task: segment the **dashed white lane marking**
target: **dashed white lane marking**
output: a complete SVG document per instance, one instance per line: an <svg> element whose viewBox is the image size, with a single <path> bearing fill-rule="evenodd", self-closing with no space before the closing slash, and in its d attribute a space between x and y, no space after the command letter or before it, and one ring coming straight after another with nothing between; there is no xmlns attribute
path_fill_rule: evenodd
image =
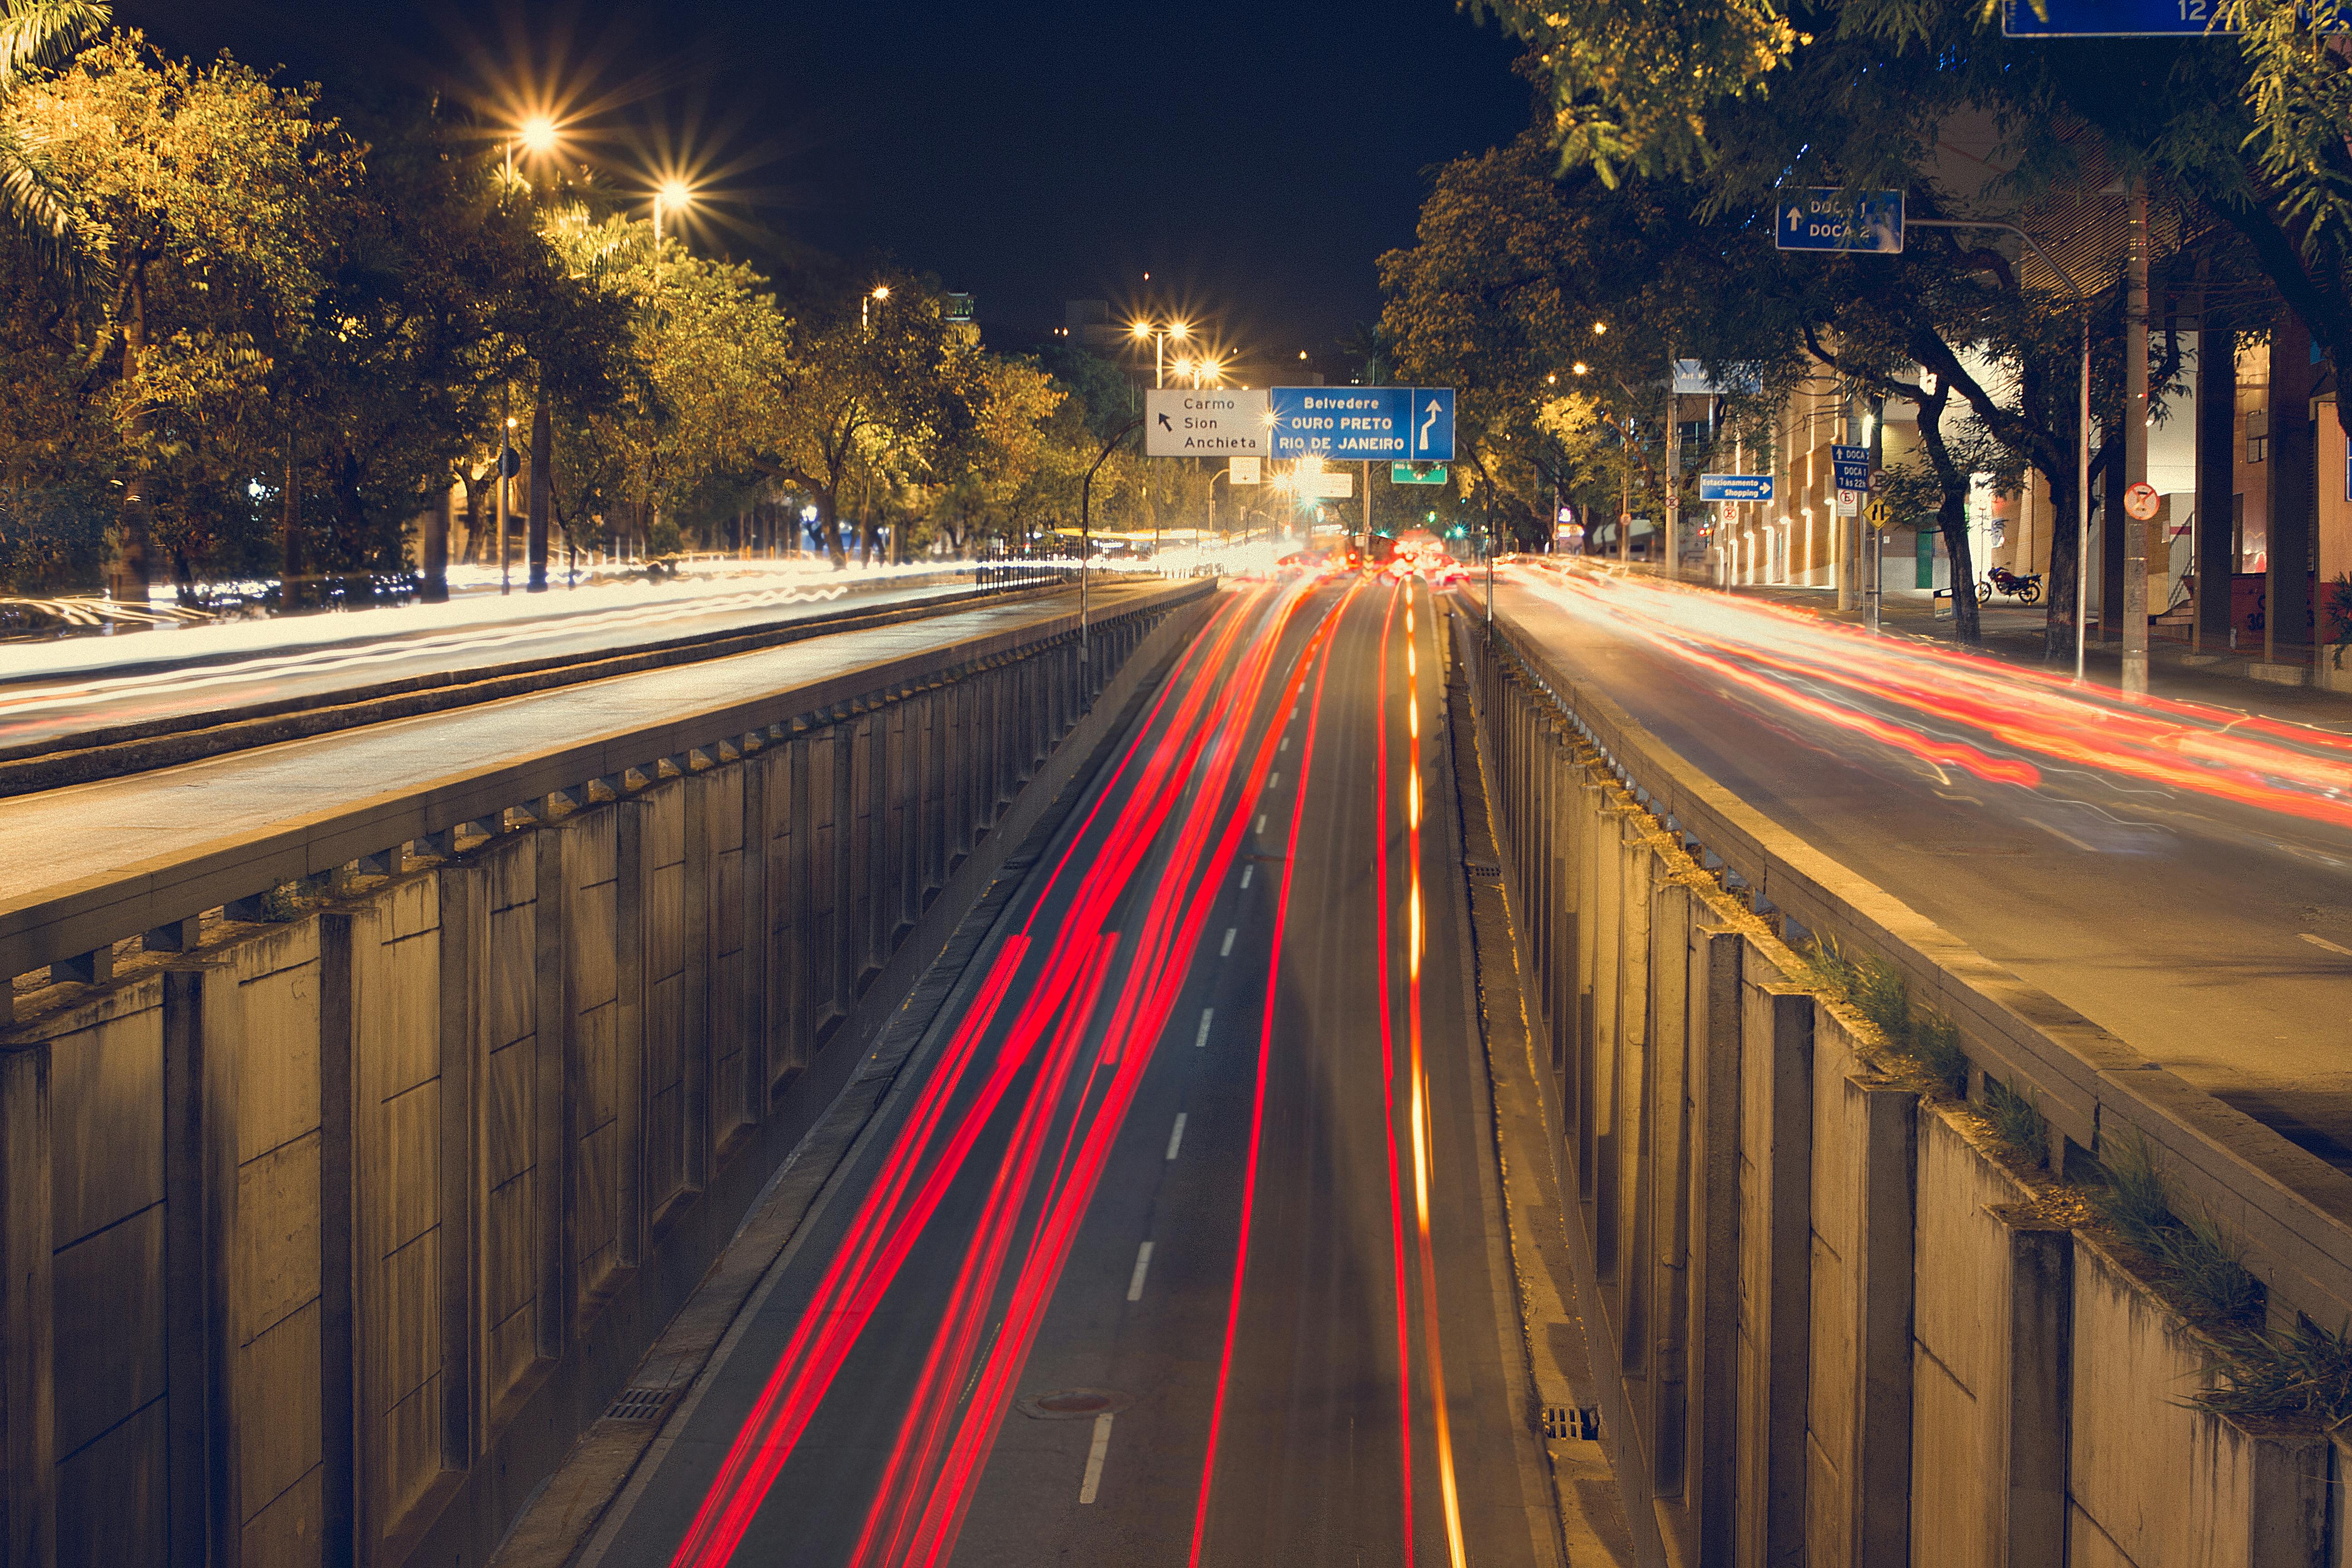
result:
<svg viewBox="0 0 2352 1568"><path fill-rule="evenodd" d="M2076 837L2049 824L2028 816L2026 820L2073 847L2086 853L2098 853L2096 847Z"/></svg>
<svg viewBox="0 0 2352 1568"><path fill-rule="evenodd" d="M1278 746L1278 752L1286 752L1291 739L1286 734L1281 740Z"/></svg>
<svg viewBox="0 0 2352 1568"><path fill-rule="evenodd" d="M1255 868L1254 864L1245 865L1240 883L1240 888L1246 889L1251 886Z"/></svg>
<svg viewBox="0 0 2352 1568"><path fill-rule="evenodd" d="M2323 949L2352 958L2352 948L2346 947L2315 934L2316 933L2300 933L2303 940Z"/></svg>
<svg viewBox="0 0 2352 1568"><path fill-rule="evenodd" d="M1139 1301L1153 1249L1153 1243L1147 1240L1140 1244L1126 1298L1129 1302Z"/></svg>
<svg viewBox="0 0 2352 1568"><path fill-rule="evenodd" d="M1214 1010L1213 1006L1203 1009L1196 1036L1195 1047L1201 1048L1205 1047L1211 1028Z"/></svg>
<svg viewBox="0 0 2352 1568"><path fill-rule="evenodd" d="M1096 1417L1092 1440L1079 1499L1081 1505L1091 1505L1097 1499L1113 1423L1113 1414L1107 1412Z"/></svg>
<svg viewBox="0 0 2352 1568"><path fill-rule="evenodd" d="M1237 933L1237 928L1228 928L1223 939L1220 952L1220 957L1230 956L1233 950Z"/></svg>
<svg viewBox="0 0 2352 1568"><path fill-rule="evenodd" d="M1187 1112L1179 1112L1175 1117L1166 1153L1166 1159L1171 1163L1178 1157L1187 1121Z"/></svg>
<svg viewBox="0 0 2352 1568"><path fill-rule="evenodd" d="M1267 819L1266 815L1261 814L1256 822L1255 832L1260 835L1264 835Z"/></svg>
<svg viewBox="0 0 2352 1568"><path fill-rule="evenodd" d="M1279 771L1270 773L1267 784L1269 789L1278 787L1280 777Z"/></svg>

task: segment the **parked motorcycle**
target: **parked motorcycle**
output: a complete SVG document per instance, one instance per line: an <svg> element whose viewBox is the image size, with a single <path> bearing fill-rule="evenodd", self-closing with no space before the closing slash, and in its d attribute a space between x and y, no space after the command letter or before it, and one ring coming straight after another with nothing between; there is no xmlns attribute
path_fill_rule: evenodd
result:
<svg viewBox="0 0 2352 1568"><path fill-rule="evenodd" d="M1996 591L2008 595L2020 603L2030 605L2038 602L2042 593L2042 574L2019 574L1997 565L1990 568L1986 577L1978 583L1977 596L1979 605L1987 604Z"/></svg>

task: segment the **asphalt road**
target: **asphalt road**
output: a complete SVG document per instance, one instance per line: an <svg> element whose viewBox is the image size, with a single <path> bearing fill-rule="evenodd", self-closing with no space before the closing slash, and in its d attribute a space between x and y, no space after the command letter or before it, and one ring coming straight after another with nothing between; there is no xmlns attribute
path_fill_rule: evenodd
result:
<svg viewBox="0 0 2352 1568"><path fill-rule="evenodd" d="M1826 681L1809 653L1805 670L1767 668L1744 647L1724 644L1693 623L1684 642L1653 640L1622 622L1576 610L1537 574L1499 586L1496 605L1538 637L1568 675L1591 679L1689 762L1773 819L2166 1067L2342 1167L2352 1169L2352 830L2095 765L2061 764L1953 708L1934 719ZM2041 776L2030 785L1987 779L1859 732L1832 717L1884 721L1906 738L1975 747L1995 766L2024 761ZM2352 801L2352 765L2321 763L2316 788ZM2073 736L2097 749L2104 720L2088 708L2072 717ZM2227 723L2183 729L2179 748L2190 758ZM2026 693L2030 676L1992 664L1996 678Z"/></svg>
<svg viewBox="0 0 2352 1568"><path fill-rule="evenodd" d="M0 806L0 902L36 898L59 884L134 874L135 868L387 793L418 793L453 773L607 734L649 728L677 715L740 700L747 692L781 689L1072 612L1075 595L1060 594L980 603L970 608L573 686L229 753L194 763L12 798ZM1120 602L1115 594L1097 597L1098 605Z"/></svg>
<svg viewBox="0 0 2352 1568"><path fill-rule="evenodd" d="M1425 588L1234 589L1104 777L1037 861L905 1070L840 1184L769 1277L585 1552L583 1568L667 1563L1259 1564L1453 1563L1552 1565L1554 1527L1536 1440L1510 1415L1528 1379L1510 1297L1471 979L1458 835L1444 766L1436 622Z"/></svg>
<svg viewBox="0 0 2352 1568"><path fill-rule="evenodd" d="M813 577L749 573L731 576L698 575L664 583L625 582L507 598L472 596L443 605L415 605L62 638L0 647L0 747L57 742L96 730L289 700L323 700L352 689L418 676L614 652L648 643L790 623L811 616L914 603L970 591L969 576L897 586L888 577Z"/></svg>

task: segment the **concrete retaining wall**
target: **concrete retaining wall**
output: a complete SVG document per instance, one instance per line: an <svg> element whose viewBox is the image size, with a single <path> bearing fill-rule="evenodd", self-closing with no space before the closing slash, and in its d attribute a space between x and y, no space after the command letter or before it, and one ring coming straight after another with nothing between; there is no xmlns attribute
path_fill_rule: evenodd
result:
<svg viewBox="0 0 2352 1568"><path fill-rule="evenodd" d="M1599 744L1523 644L1457 616L1454 643L1474 700L1527 994L1551 1054L1548 1095L1560 1190L1579 1196L1567 1222L1602 1426L1643 1562L1747 1568L2021 1568L2041 1564L2307 1568L2340 1561L2343 1509L2327 1503L2343 1467L2319 1433L2265 1429L2202 1413L2185 1403L2210 1374L2210 1347L2099 1244L2056 1223L1971 1112L1911 1089L1874 1066L1869 1027L1798 982L1803 967L1758 909L1757 883L1664 806L1696 791L1687 778L1671 794ZM1979 1071L2016 1070L1971 1031L1967 1041Z"/></svg>
<svg viewBox="0 0 2352 1568"><path fill-rule="evenodd" d="M1111 709L1174 648L1206 600L1186 588L1095 626L1089 666L1065 626L1048 623L1025 643L882 672L880 684L792 717L436 841L412 842L298 888L215 910L171 932L178 950L118 942L102 982L62 983L26 999L0 1036L0 1555L7 1568L202 1564L236 1568L479 1562L584 1423L602 1411L954 921L1111 722Z"/></svg>

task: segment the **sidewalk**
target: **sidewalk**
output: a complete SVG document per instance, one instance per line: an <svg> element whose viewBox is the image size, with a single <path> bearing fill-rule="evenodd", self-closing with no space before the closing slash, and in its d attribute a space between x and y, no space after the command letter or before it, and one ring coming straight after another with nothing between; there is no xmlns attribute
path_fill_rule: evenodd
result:
<svg viewBox="0 0 2352 1568"><path fill-rule="evenodd" d="M2281 664L2263 668L2294 673L2294 684L2249 674L2260 654L2193 653L2187 643L2158 636L2150 640L2150 691L2155 696L2230 709L2352 734L2352 693L2302 683L2315 672L2305 667ZM2045 605L2014 606L1998 599L1980 608L1981 654L2026 668L2052 669L2043 659ZM1882 614L1883 631L1947 647L1955 646L1948 606L1918 590L1888 595ZM1838 611L1832 589L1753 584L1729 590L1734 595L1798 608L1831 620L1861 626L1866 617L1861 610ZM2085 654L2085 679L2112 689L2119 684L2120 651L2116 642L2101 643L2095 626ZM2324 644L2316 652L2321 664L2332 663L2333 648ZM2347 658L2344 678L2352 679L2352 658Z"/></svg>

